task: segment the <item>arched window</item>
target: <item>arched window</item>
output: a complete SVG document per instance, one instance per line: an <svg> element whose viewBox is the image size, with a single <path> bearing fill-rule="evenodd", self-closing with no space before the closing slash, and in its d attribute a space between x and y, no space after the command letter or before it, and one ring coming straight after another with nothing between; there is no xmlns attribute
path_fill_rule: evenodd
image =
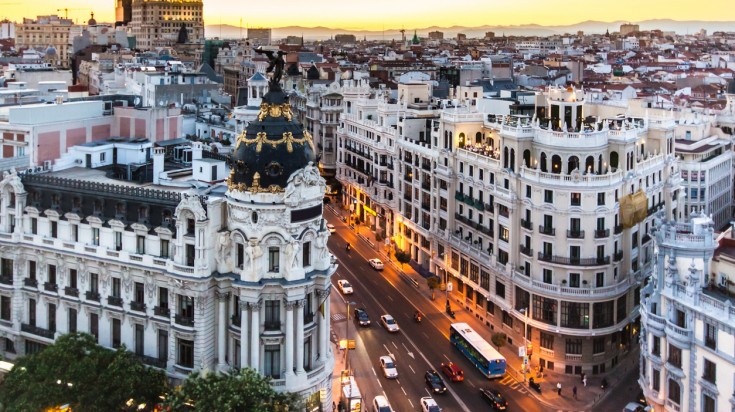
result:
<svg viewBox="0 0 735 412"><path fill-rule="evenodd" d="M510 152L510 169L514 171L515 171L515 149L511 149Z"/></svg>
<svg viewBox="0 0 735 412"><path fill-rule="evenodd" d="M507 169L509 166L509 158L508 160L509 154L508 147L505 147L503 150L503 167Z"/></svg>
<svg viewBox="0 0 735 412"><path fill-rule="evenodd" d="M542 151L540 158L540 167L542 172L547 172L547 155L543 152Z"/></svg>
<svg viewBox="0 0 735 412"><path fill-rule="evenodd" d="M619 166L619 156L617 152L613 151L610 155L610 165L611 169L617 169Z"/></svg>
<svg viewBox="0 0 735 412"><path fill-rule="evenodd" d="M579 161L578 157L574 156L570 156L568 160L567 170L567 174L569 174L573 171L577 169L579 169Z"/></svg>
<svg viewBox="0 0 735 412"><path fill-rule="evenodd" d="M560 174L561 173L562 165L562 161L560 156L558 155L553 155L552 158L552 167L551 172L556 174Z"/></svg>
<svg viewBox="0 0 735 412"><path fill-rule="evenodd" d="M465 135L463 132L459 134L458 145L460 148L464 148L465 144L466 144L465 139Z"/></svg>
<svg viewBox="0 0 735 412"><path fill-rule="evenodd" d="M489 137L488 140L488 145L492 148L494 148L494 139L491 137Z"/></svg>
<svg viewBox="0 0 735 412"><path fill-rule="evenodd" d="M602 164L602 155L598 155L597 168L597 172L598 174L602 174L603 173Z"/></svg>
<svg viewBox="0 0 735 412"><path fill-rule="evenodd" d="M475 143L478 144L482 144L482 134L481 132L477 132L475 138Z"/></svg>
<svg viewBox="0 0 735 412"><path fill-rule="evenodd" d="M588 156L585 161L585 172L594 172L595 168L594 167L594 157L592 156Z"/></svg>
<svg viewBox="0 0 735 412"><path fill-rule="evenodd" d="M530 168L531 168L531 155L530 150L525 150L523 153L523 159L525 167Z"/></svg>

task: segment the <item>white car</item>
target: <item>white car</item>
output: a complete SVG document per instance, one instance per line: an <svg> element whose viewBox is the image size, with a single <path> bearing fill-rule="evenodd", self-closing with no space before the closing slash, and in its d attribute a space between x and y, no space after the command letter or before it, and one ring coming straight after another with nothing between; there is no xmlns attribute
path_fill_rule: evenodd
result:
<svg viewBox="0 0 735 412"><path fill-rule="evenodd" d="M436 402L433 398L429 397L422 397L420 400L420 404L423 412L440 412L441 410Z"/></svg>
<svg viewBox="0 0 735 412"><path fill-rule="evenodd" d="M369 259L369 263L373 268L377 270L381 270L384 268L384 264L383 263L380 259L376 258L372 258L374 259Z"/></svg>
<svg viewBox="0 0 735 412"><path fill-rule="evenodd" d="M326 226L328 230L330 233L334 233L336 232L336 228L335 227L333 224L327 224Z"/></svg>
<svg viewBox="0 0 735 412"><path fill-rule="evenodd" d="M400 329L397 323L394 318L390 315L386 314L381 316L381 322L384 327L390 332L398 332Z"/></svg>
<svg viewBox="0 0 735 412"><path fill-rule="evenodd" d="M395 412L388 401L385 396L379 395L374 398L372 412Z"/></svg>
<svg viewBox="0 0 735 412"><path fill-rule="evenodd" d="M337 283L340 290L342 294L347 295L353 294L353 289L351 285L348 281L344 279L340 279Z"/></svg>
<svg viewBox="0 0 735 412"><path fill-rule="evenodd" d="M394 379L398 377L398 373L393 360L390 356L381 356L379 360L380 361L380 365L383 371L384 376L389 379Z"/></svg>

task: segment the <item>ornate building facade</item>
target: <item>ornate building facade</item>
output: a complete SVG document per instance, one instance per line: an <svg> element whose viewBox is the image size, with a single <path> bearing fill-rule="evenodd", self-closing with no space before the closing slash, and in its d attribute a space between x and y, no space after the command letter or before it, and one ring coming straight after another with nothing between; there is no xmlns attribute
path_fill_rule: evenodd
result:
<svg viewBox="0 0 735 412"><path fill-rule="evenodd" d="M173 46L177 41L182 26L187 30L188 43L204 43L203 0L132 0L130 21L128 25L132 34L136 39L137 48L148 50L158 47Z"/></svg>
<svg viewBox="0 0 735 412"><path fill-rule="evenodd" d="M0 257L3 261L0 278L2 356L8 359L35 352L52 343L58 335L79 330L94 335L102 346L114 348L124 344L150 366L164 369L172 379L184 379L190 372L251 367L272 378L275 390L301 393L311 407L331 405L331 377L334 361L329 342L329 306L330 278L336 269L327 246L328 232L321 212L326 185L315 167L311 137L293 120L284 94L278 90L264 96L260 114L239 137L231 160L232 170L226 184L205 184L218 178L197 176L224 168L224 160L194 157L194 179L177 180L164 169L165 148L154 148L154 186L142 187L139 183L109 179L104 170L76 167L44 174L6 174L0 184ZM106 152L93 154L102 157L114 155ZM114 162L124 163L122 154Z"/></svg>

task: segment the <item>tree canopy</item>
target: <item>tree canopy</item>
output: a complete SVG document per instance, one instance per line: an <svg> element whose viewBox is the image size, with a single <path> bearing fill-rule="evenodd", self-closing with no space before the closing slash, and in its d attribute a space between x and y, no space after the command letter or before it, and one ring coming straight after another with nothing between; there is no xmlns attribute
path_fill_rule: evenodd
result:
<svg viewBox="0 0 735 412"><path fill-rule="evenodd" d="M208 412L261 412L297 410L301 405L301 401L296 395L288 393L276 393L270 383L270 378L261 376L253 369L247 368L239 371L239 373L227 374L213 373L202 375L197 372L190 374L183 384L168 394L163 406L173 411L186 410Z"/></svg>
<svg viewBox="0 0 735 412"><path fill-rule="evenodd" d="M22 357L17 362L0 387L0 401L6 410L29 411L40 411L51 407L68 404L74 410L93 411L118 411L144 403L151 406L160 400L159 396L166 391L166 377L163 371L147 367L123 346L116 350L109 350L98 345L93 336L83 333L72 333L58 338L55 343L37 353Z"/></svg>

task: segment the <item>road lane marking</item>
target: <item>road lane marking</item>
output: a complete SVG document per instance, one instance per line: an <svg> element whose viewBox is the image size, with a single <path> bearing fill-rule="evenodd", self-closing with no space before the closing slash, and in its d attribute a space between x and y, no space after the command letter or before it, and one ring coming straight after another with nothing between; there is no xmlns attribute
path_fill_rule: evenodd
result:
<svg viewBox="0 0 735 412"><path fill-rule="evenodd" d="M389 296L385 296L392 302L393 302L393 299Z"/></svg>
<svg viewBox="0 0 735 412"><path fill-rule="evenodd" d="M446 354L442 355L445 357L445 360L446 358L448 362L451 362L450 358L448 358L448 356Z"/></svg>
<svg viewBox="0 0 735 412"><path fill-rule="evenodd" d="M398 347L394 341L391 341L391 342L396 349L398 349Z"/></svg>
<svg viewBox="0 0 735 412"><path fill-rule="evenodd" d="M401 389L404 394L404 396L407 396L407 394L404 388L401 386Z"/></svg>
<svg viewBox="0 0 735 412"><path fill-rule="evenodd" d="M410 364L409 365L410 370L411 369L414 374L416 374L415 370L414 370Z"/></svg>
<svg viewBox="0 0 735 412"><path fill-rule="evenodd" d="M410 399L409 397L408 400L410 404L412 409L414 408L414 406L411 400Z"/></svg>
<svg viewBox="0 0 735 412"><path fill-rule="evenodd" d="M377 378L377 374L374 368L375 367L371 367L373 373Z"/></svg>
<svg viewBox="0 0 735 412"><path fill-rule="evenodd" d="M470 381L466 381L474 388L476 388L476 386Z"/></svg>

